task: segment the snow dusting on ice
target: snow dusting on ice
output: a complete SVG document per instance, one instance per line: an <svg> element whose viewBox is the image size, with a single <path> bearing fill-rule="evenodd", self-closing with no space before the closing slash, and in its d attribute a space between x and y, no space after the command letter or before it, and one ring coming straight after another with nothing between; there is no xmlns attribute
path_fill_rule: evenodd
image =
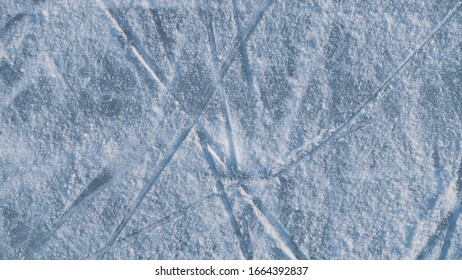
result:
<svg viewBox="0 0 462 280"><path fill-rule="evenodd" d="M455 0L395 1L254 0L136 1L100 0L87 1L9 0L0 1L0 259L462 259L462 2Z"/></svg>

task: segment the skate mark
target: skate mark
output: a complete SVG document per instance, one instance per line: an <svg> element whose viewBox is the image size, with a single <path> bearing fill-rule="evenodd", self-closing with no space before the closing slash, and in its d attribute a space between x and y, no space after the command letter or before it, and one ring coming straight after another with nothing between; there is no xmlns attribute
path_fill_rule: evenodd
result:
<svg viewBox="0 0 462 280"><path fill-rule="evenodd" d="M191 123L187 129L182 132L178 138L175 143L166 154L164 158L159 165L157 169L154 173L154 176L150 182L144 186L136 198L130 209L124 217L119 225L106 242L102 249L97 253L96 258L101 259L110 249L116 241L119 236L130 220L141 205L144 199L149 192L155 184L164 170L178 150L180 149L181 145L188 136L193 126Z"/></svg>
<svg viewBox="0 0 462 280"><path fill-rule="evenodd" d="M239 48L239 52L241 57L241 62L243 66L245 73L247 85L247 87L250 91L254 92L255 90L254 88L253 73L252 69L250 65L247 47L245 44L241 44ZM243 33L242 35L243 28L241 23L240 20L242 16L238 8L236 0L232 0L233 8L233 12L234 20L236 23L238 36L239 40L243 40Z"/></svg>
<svg viewBox="0 0 462 280"><path fill-rule="evenodd" d="M224 189L224 186L221 180L217 175L216 167L212 157L207 148L207 141L204 134L197 130L198 137L206 160L209 166L212 173L214 174L216 182L216 189L218 193L223 206L229 219L235 235L238 238L240 250L245 259L253 259L253 252L251 244L249 244L250 238L247 232L242 232L238 224L227 195Z"/></svg>
<svg viewBox="0 0 462 280"><path fill-rule="evenodd" d="M161 226L165 225L172 222L175 219L185 215L191 210L202 206L202 204L210 199L216 198L220 195L214 193L203 198L199 200L182 207L178 210L174 211L167 215L152 223L147 226L140 229L135 230L125 236L120 238L119 241L123 242L136 237L137 236L144 233L153 231Z"/></svg>
<svg viewBox="0 0 462 280"><path fill-rule="evenodd" d="M458 207L454 212L449 224L447 234L445 238L441 252L439 258L441 260L446 259L450 244L450 241L454 233L456 224L459 217L462 211L462 159L461 161L458 170L458 175L456 183L456 191L458 202Z"/></svg>
<svg viewBox="0 0 462 280"><path fill-rule="evenodd" d="M437 241L442 239L446 232L448 228L450 220L451 220L454 213L450 212L449 214L440 221L434 233L428 239L426 244L419 254L418 254L416 258L417 260L421 260L427 257L427 256L433 249L437 243Z"/></svg>
<svg viewBox="0 0 462 280"><path fill-rule="evenodd" d="M261 202L253 197L249 192L248 188L241 185L239 189L241 194L245 200L251 207L257 218L260 222L269 236L271 236L278 244L281 250L285 254L291 259L307 259L306 255L305 255L293 241L291 237L287 233L284 228L275 218L270 215L264 210Z"/></svg>
<svg viewBox="0 0 462 280"><path fill-rule="evenodd" d="M129 45L132 52L136 59L151 76L162 87L164 87L166 83L166 77L162 70L160 69L141 44L141 40L139 39L131 28L128 23L123 17L117 10L116 5L110 0L96 0L104 12L108 16L111 21L113 28L119 32L125 39ZM109 8L105 1L110 3L114 8Z"/></svg>
<svg viewBox="0 0 462 280"><path fill-rule="evenodd" d="M379 95L390 82L409 62L430 40L452 17L457 9L462 5L462 1L454 7L448 14L441 23L436 26L430 33L431 34L425 38L411 54L407 56L391 74L367 100L356 110L352 116L332 133L313 148L307 151L300 151L295 158L294 158L274 172L266 175L265 179L271 179L279 175L288 169L297 164L304 159L311 156L328 143L336 139L341 135L347 132L347 131L354 123L359 116L368 105L368 104L377 99Z"/></svg>
<svg viewBox="0 0 462 280"><path fill-rule="evenodd" d="M221 79L225 76L238 53L240 48L245 45L250 37L251 36L262 19L264 15L269 8L274 2L274 0L263 0L258 9L256 13L250 22L248 27L240 38L238 38L234 44L234 46L229 55L224 61L221 68Z"/></svg>
<svg viewBox="0 0 462 280"><path fill-rule="evenodd" d="M196 124L209 102L213 94L213 91L207 98L203 105L192 119L192 121L180 134L174 142L174 144L168 151L155 172L153 179L144 186L133 203L130 209L114 232L111 235L102 248L97 253L95 258L100 259L108 252L139 207L147 194L152 188L157 181L161 174L172 158L179 149L184 141L188 136L191 130ZM239 41L238 45L243 44L247 41L262 18L265 12L274 0L265 0L262 7L259 10L256 17L247 31L244 39ZM221 67L221 77L225 76L230 66ZM237 52L232 51L228 58L228 61L232 61ZM97 1L101 3L101 0ZM107 7L104 4L103 7Z"/></svg>
<svg viewBox="0 0 462 280"><path fill-rule="evenodd" d="M440 260L444 260L447 259L448 250L451 243L451 239L454 234L456 224L459 217L462 211L462 207L459 207L451 216L451 218L449 222L449 227L448 225L447 231L439 257Z"/></svg>
<svg viewBox="0 0 462 280"><path fill-rule="evenodd" d="M205 1L206 12L205 10L206 18L206 25L209 44L211 49L211 53L213 65L214 70L213 71L216 75L215 80L217 88L220 93L221 98L224 105L225 113L225 127L228 146L230 153L230 168L231 177L236 177L238 172L237 160L233 135L233 131L230 120L230 112L227 95L226 95L222 80L221 75L219 75L219 63L216 43L215 36L213 28L211 11L210 4L208 0Z"/></svg>
<svg viewBox="0 0 462 280"><path fill-rule="evenodd" d="M82 192L73 202L69 208L57 218L50 230L45 234L37 238L35 243L36 245L29 250L25 255L24 259L31 259L36 252L45 245L48 241L63 224L79 209L81 205L95 197L98 193L102 191L102 186L108 185L107 183L111 180L112 176L107 170L103 170L103 172L90 182L90 183Z"/></svg>
<svg viewBox="0 0 462 280"><path fill-rule="evenodd" d="M154 21L157 32L159 35L163 45L163 47L166 53L170 64L173 64L175 59L174 60L173 47L171 43L171 42L166 33L157 10L153 9L149 9L149 11Z"/></svg>

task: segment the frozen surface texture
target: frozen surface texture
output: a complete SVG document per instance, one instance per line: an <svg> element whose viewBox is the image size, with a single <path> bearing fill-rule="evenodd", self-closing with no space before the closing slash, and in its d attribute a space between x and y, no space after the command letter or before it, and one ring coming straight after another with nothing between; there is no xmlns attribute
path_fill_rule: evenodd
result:
<svg viewBox="0 0 462 280"><path fill-rule="evenodd" d="M0 259L462 259L462 2L454 0L398 1L253 0L139 1L95 0L91 1L1 0L0 5Z"/></svg>

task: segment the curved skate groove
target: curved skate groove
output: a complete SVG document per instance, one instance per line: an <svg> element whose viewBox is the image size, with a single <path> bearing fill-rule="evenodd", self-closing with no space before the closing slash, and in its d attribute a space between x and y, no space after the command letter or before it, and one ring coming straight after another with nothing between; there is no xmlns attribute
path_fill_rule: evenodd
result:
<svg viewBox="0 0 462 280"><path fill-rule="evenodd" d="M97 2L112 22L113 26L126 40L130 46L132 52L136 59L146 70L151 75L154 80L159 83L161 87L164 87L166 83L166 79L165 75L161 70L156 64L143 47L139 38L135 34L129 25L120 13L116 10L116 6L112 0L97 0ZM114 8L113 10L107 6L106 1L110 3Z"/></svg>
<svg viewBox="0 0 462 280"><path fill-rule="evenodd" d="M419 44L417 48L406 58L402 62L368 99L358 108L352 116L332 133L312 149L307 151L300 152L296 158L290 161L281 167L275 173L271 173L264 177L264 179L271 179L278 176L291 167L297 164L304 159L314 154L322 147L331 141L336 139L343 134L346 133L362 112L372 101L376 100L380 93L389 83L408 63L428 42L453 16L462 4L462 2L455 5L441 23L436 26L431 32L429 36Z"/></svg>
<svg viewBox="0 0 462 280"><path fill-rule="evenodd" d="M36 245L26 253L24 259L29 259L41 248L42 248L55 233L68 219L71 215L75 213L80 206L86 201L90 200L94 197L103 189L102 186L107 185L107 181L108 183L113 176L106 170L105 170L95 178L90 183L80 194L73 202L71 206L62 214L57 219L48 233L44 235L37 238Z"/></svg>
<svg viewBox="0 0 462 280"><path fill-rule="evenodd" d="M162 172L171 159L178 150L193 128L202 114L211 98L213 93L212 92L207 98L205 103L193 119L192 123L188 125L175 141L175 144L170 149L163 160L162 160L160 165L157 169L153 178L140 192L131 208L122 221L103 247L97 254L97 258L100 259L105 255L114 243L133 215L139 207L147 194L156 182ZM245 40L241 40L239 44L244 44L253 32L256 26L260 21L263 15L266 10L274 0L266 0L263 6L258 13L257 20L255 20L245 36ZM222 67L221 77L225 76L230 67ZM227 61L232 61L234 56L236 55L236 51L232 51Z"/></svg>
<svg viewBox="0 0 462 280"><path fill-rule="evenodd" d="M249 260L253 258L253 253L250 242L250 238L247 233L242 233L238 224L227 195L224 189L224 186L221 180L217 175L218 173L214 162L212 157L207 148L207 143L205 137L205 135L201 133L203 132L197 131L200 143L206 160L215 178L216 184L216 189L227 214L234 232L239 242L240 250L245 259Z"/></svg>
<svg viewBox="0 0 462 280"><path fill-rule="evenodd" d="M458 209L454 211L453 217L451 218L447 233L439 258L440 260L445 259L446 259L450 244L450 241L454 232L457 221L462 211L462 159L460 165L459 163L458 174L457 183L456 188L459 205Z"/></svg>
<svg viewBox="0 0 462 280"><path fill-rule="evenodd" d="M433 155L434 153L433 159L433 163L435 170L434 175L436 182L437 180L438 189L444 189L442 176L441 171L441 165L440 158L436 144L434 144L433 147ZM438 200L443 198L443 194L438 194L429 205L428 208L429 210L425 217L431 219L431 215L435 210L437 208ZM413 244L415 239L418 234L418 230L414 229L411 234L410 238L408 238L409 243L408 244L409 249L413 249L414 248L410 245ZM424 253L425 249L428 245L428 241L427 244L421 251L416 258L420 257L418 256L425 257L423 256L427 253ZM421 220L428 220L423 218L422 218Z"/></svg>
<svg viewBox="0 0 462 280"><path fill-rule="evenodd" d="M440 260L444 260L447 259L448 250L451 243L451 239L454 233L456 224L459 217L462 211L462 207L459 207L452 215L449 224L443 245L439 257Z"/></svg>
<svg viewBox="0 0 462 280"><path fill-rule="evenodd" d="M442 220L441 220L437 227L436 231L430 236L426 244L419 254L418 254L416 258L417 260L421 260L425 259L428 254L432 251L436 244L438 240L441 240L446 232L449 226L450 221L453 219L454 213L455 212L451 212Z"/></svg>
<svg viewBox="0 0 462 280"><path fill-rule="evenodd" d="M446 259L447 253L449 249L451 239L459 216L462 211L462 160L458 169L458 176L456 184L456 192L458 205L456 209L448 214L446 218L441 221L436 231L429 239L426 246L424 248L418 255L416 259L422 259L426 257L426 256L434 246L437 239L441 239L446 231L444 242L438 259Z"/></svg>

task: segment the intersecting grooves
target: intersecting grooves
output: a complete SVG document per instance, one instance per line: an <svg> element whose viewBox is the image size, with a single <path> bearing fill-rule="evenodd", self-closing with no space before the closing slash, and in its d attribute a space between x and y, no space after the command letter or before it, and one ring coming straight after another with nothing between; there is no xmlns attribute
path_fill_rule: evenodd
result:
<svg viewBox="0 0 462 280"><path fill-rule="evenodd" d="M132 206L119 225L106 242L104 246L96 254L96 258L99 259L103 258L106 253L110 250L126 226L140 206L145 197L154 186L165 168L179 149L188 136L191 130L197 121L197 117L181 133L167 152L155 171L153 179L144 186L136 198ZM157 27L158 32L162 31L162 32L166 38L166 35L161 24L160 19L157 14L152 14L154 20ZM164 47L168 54L167 48L171 50L171 46L168 44L168 40L163 40ZM175 60L171 51L171 56L169 56L169 62L173 67ZM126 28L130 28L127 24ZM160 34L161 38L162 34Z"/></svg>
<svg viewBox="0 0 462 280"><path fill-rule="evenodd" d="M303 254L285 231L283 227L277 223L275 219L264 212L260 203L255 203L256 199L252 196L246 188L240 185L241 189L245 192L246 198L250 199L249 205L253 208L256 217L267 231L269 235L280 244L282 250L289 258L296 259L306 259L305 255ZM229 167L232 178L237 178L239 173L232 132L229 115L229 109L226 96L222 82L222 77L218 77L218 87L222 94L222 98L225 106L225 125L230 153L230 162ZM218 62L218 58L216 48L215 37L213 29L209 2L206 0L206 18L208 33L208 38L212 53L213 60L215 68L217 68ZM248 82L250 88L252 85L251 78L251 72L246 49L246 44L242 43L239 48L240 53L244 60L243 63L245 65ZM217 179L219 191L223 193L224 200L223 203L229 214L234 215L225 193L221 180ZM238 41L243 42L241 32L242 28L239 21L239 12L235 1L233 1L235 20L238 27ZM210 162L209 165L216 175L217 172L210 154L209 154L205 147L204 152ZM237 228L235 231L239 239L243 238ZM244 254L249 250L243 251L241 245L241 249Z"/></svg>
<svg viewBox="0 0 462 280"><path fill-rule="evenodd" d="M284 229L284 227L277 222L275 218L270 215L264 210L261 202L253 197L246 186L240 185L240 190L241 194L249 205L251 206L253 211L267 233L269 235L277 242L280 248L289 258L294 259L308 259L305 255L298 247Z"/></svg>
<svg viewBox="0 0 462 280"><path fill-rule="evenodd" d="M425 258L432 250L435 246L438 240L442 240L443 237L449 226L450 220L452 220L452 218L454 214L454 212L450 212L443 220L441 220L437 227L436 231L430 236L426 244L422 250L417 256L416 258L417 260L421 260Z"/></svg>
<svg viewBox="0 0 462 280"><path fill-rule="evenodd" d="M55 233L68 219L72 214L76 212L79 207L86 201L90 200L94 197L103 189L102 186L106 185L111 180L112 176L107 170L103 170L103 172L90 182L90 183L75 200L69 208L64 213L59 216L47 234L44 235L37 238L36 245L28 251L25 255L24 259L30 259L39 249L45 245L48 241Z"/></svg>
<svg viewBox="0 0 462 280"><path fill-rule="evenodd" d="M252 35L265 13L274 2L274 0L263 0L263 1L258 10L256 14L252 19L250 24L243 35L238 38L233 49L227 58L223 63L221 69L221 79L225 76L241 47L241 46L245 45L251 35Z"/></svg>
<svg viewBox="0 0 462 280"><path fill-rule="evenodd" d="M155 184L164 170L183 143L188 136L193 126L191 123L188 128L181 133L179 137L171 148L166 154L164 158L160 163L157 169L154 173L154 176L151 181L146 184L142 189L136 198L132 206L119 225L109 238L104 246L97 254L97 259L101 259L109 250L115 242L123 230L131 219L135 213L140 207L144 199L149 192Z"/></svg>
<svg viewBox="0 0 462 280"><path fill-rule="evenodd" d="M209 0L203 0L206 8L205 13L205 23L207 30L207 34L209 45L211 50L211 54L213 66L213 71L215 75L214 79L217 87L220 93L225 109L225 131L226 129L228 147L230 155L231 169L232 176L236 176L234 175L237 174L237 161L235 152L235 148L233 137L232 128L230 122L230 115L229 108L226 95L221 76L219 72L219 64L216 41L212 22L212 18L210 5ZM205 129L201 132L207 136L208 142L213 141L213 137L210 136ZM210 143L207 144L210 146Z"/></svg>
<svg viewBox="0 0 462 280"><path fill-rule="evenodd" d="M247 204L249 204L253 210L255 216L262 225L271 238L273 238L280 246L281 251L285 253L287 257L294 259L306 259L305 255L293 241L282 225L278 223L276 219L267 213L263 208L263 206L259 199L250 193L250 191L246 186L239 183L239 174L237 174L239 187L244 194L243 196L246 200ZM233 220L236 220L231 207L229 204L224 187L217 170L212 157L208 149L209 147L207 141L209 141L209 137L205 134L203 128L198 133L201 144L203 147L206 160L209 164L210 168L214 174L214 176L217 181L217 188L220 193L223 192L223 197L227 200L223 202L223 204L227 210L228 216L232 217L231 222L234 228ZM243 242L240 244L246 244L250 242L250 237L247 233L243 237ZM236 234L240 241L239 231L235 229ZM243 250L241 245L241 251L245 256L244 252L251 252L247 250ZM247 249L250 246L245 245Z"/></svg>
<svg viewBox="0 0 462 280"><path fill-rule="evenodd" d="M152 188L157 181L163 171L175 154L179 149L184 141L188 136L191 130L196 124L211 99L213 91L207 98L199 112L193 117L193 121L183 131L175 141L173 146L168 151L158 167L152 180L144 186L136 198L134 203L119 225L106 242L102 249L97 252L96 256L97 260L103 258L113 245L134 214L138 209L147 194ZM248 39L251 35L262 18L265 12L274 0L265 0L263 7L260 8L257 16L248 30L244 39L239 41L239 44L235 47L238 48L241 44L245 44ZM224 77L229 69L229 66L225 67L222 64L220 77ZM233 50L226 61L232 61L237 52ZM98 0L99 3L102 0ZM103 5L107 9L107 6Z"/></svg>
<svg viewBox="0 0 462 280"><path fill-rule="evenodd" d="M135 34L129 25L118 11L114 9L108 8L105 2L106 1L110 2L113 7L117 7L111 0L96 0L107 15L111 21L114 27L126 40L130 46L131 50L133 54L141 65L145 68L154 80L159 83L160 87L164 87L166 82L166 78L164 73L161 70L156 64L143 47L139 38Z"/></svg>
<svg viewBox="0 0 462 280"><path fill-rule="evenodd" d="M253 251L250 245L250 238L247 232L242 232L238 224L227 195L224 189L224 186L221 180L217 175L217 170L214 162L212 157L207 148L207 144L205 136L201 131L197 130L198 137L206 160L212 172L215 177L216 183L216 189L227 214L234 232L239 242L240 250L245 259L249 260L253 258Z"/></svg>
<svg viewBox="0 0 462 280"><path fill-rule="evenodd" d="M225 127L227 138L228 148L230 152L230 167L231 177L235 177L238 172L237 160L233 135L232 127L230 121L230 112L228 102L228 100L222 80L218 72L219 70L219 66L217 50L215 36L212 23L212 18L209 0L205 0L206 12L206 25L209 44L210 45L213 64L215 76L215 81L217 85L217 89L220 91L225 110ZM243 46L241 44L241 49Z"/></svg>
<svg viewBox="0 0 462 280"><path fill-rule="evenodd" d="M214 193L207 196L197 201L191 203L187 205L183 206L178 210L172 212L168 214L156 221L143 228L135 230L129 234L125 235L126 236L119 238L122 242L135 237L145 232L149 232L154 230L170 222L174 219L184 215L189 211L198 207L203 205L202 204L210 199L218 197L218 195Z"/></svg>
<svg viewBox="0 0 462 280"><path fill-rule="evenodd" d="M248 90L253 91L254 91L254 86L252 69L249 62L247 47L245 44L241 44L239 48L239 50L241 57L241 61L245 71L246 77L247 86ZM233 11L234 19L236 23L238 36L239 40L242 40L242 26L240 21L241 15L241 14L237 5L237 1L236 0L232 0L233 7Z"/></svg>
<svg viewBox="0 0 462 280"><path fill-rule="evenodd" d="M246 187L239 185L241 189L245 192L249 204L254 210L255 215L271 237L277 241L281 247L281 250L290 258L306 259L305 255L302 253L286 232L282 226L278 224L274 218L265 213L262 208L261 203L255 203L256 199L250 194ZM219 86L219 90L221 91L226 112L225 113L225 126L227 133L228 142L230 153L230 169L232 178L237 178L239 172L232 133L229 115L229 110L227 98L222 83L222 79L220 76L218 80ZM218 65L218 58L216 50L216 46L211 17L210 6L208 1L206 0L206 5L207 25L209 42L211 46L214 65ZM245 42L239 45L239 51L243 60L243 64L245 68L249 90L253 90L252 76ZM242 29L239 19L240 16L236 1L233 0L234 17L238 28L238 41L244 42L241 31ZM219 183L223 189L221 181ZM232 211L230 207L228 212Z"/></svg>
<svg viewBox="0 0 462 280"><path fill-rule="evenodd" d="M462 3L458 3L448 14L441 23L436 26L431 32L429 36L419 44L417 48L405 59L401 63L383 83L379 87L355 112L352 116L332 133L312 149L307 151L303 151L298 154L296 158L291 160L280 168L274 173L266 175L263 179L271 179L279 175L288 169L297 164L302 160L314 154L322 147L328 143L338 138L347 131L356 120L360 114L368 105L370 103L376 99L382 91L390 82L407 64L428 42L449 20L455 13Z"/></svg>
<svg viewBox="0 0 462 280"><path fill-rule="evenodd" d="M207 140L208 148L212 150L215 155L219 158L220 162L220 163L224 165L226 158L225 154L220 148L221 143L220 145L217 141L214 140L212 135L206 130L204 125L203 123L199 121L198 126L201 130L201 131L205 136ZM224 174L220 174L220 176L224 177L225 176Z"/></svg>

